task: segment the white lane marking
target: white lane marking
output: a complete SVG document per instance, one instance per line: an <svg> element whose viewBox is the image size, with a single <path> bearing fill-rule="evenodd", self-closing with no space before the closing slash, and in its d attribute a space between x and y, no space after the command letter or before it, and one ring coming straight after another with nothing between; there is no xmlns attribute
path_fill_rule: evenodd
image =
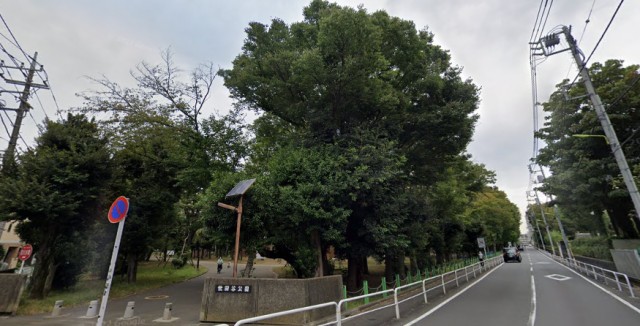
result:
<svg viewBox="0 0 640 326"><path fill-rule="evenodd" d="M531 300L531 310L528 321L527 326L534 326L535 324L536 312L537 308L536 293L535 283L534 276L532 273L531 278L532 297Z"/></svg>
<svg viewBox="0 0 640 326"><path fill-rule="evenodd" d="M620 297L606 289L602 287L598 284L585 277L581 274L566 266L554 260L550 257L545 255L545 257L546 257L561 266L572 272L582 278L596 287L606 293L633 310L640 314L640 309L639 309Z"/></svg>
<svg viewBox="0 0 640 326"><path fill-rule="evenodd" d="M405 326L409 326L413 325L418 322L435 312L443 306L445 305L474 286L495 271L505 264L501 264L489 272L485 275L474 282L467 287L462 290L433 308L417 318L404 325Z"/></svg>
<svg viewBox="0 0 640 326"><path fill-rule="evenodd" d="M565 281L571 279L571 277L566 276L558 274L549 274L551 275L547 275L544 277L551 279L559 281Z"/></svg>
<svg viewBox="0 0 640 326"><path fill-rule="evenodd" d="M531 265L530 270L532 273L533 271L533 267Z"/></svg>

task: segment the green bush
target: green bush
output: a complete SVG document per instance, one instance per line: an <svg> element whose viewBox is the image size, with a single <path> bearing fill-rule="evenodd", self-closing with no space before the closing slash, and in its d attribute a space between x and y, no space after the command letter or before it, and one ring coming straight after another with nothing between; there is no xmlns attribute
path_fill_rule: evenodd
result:
<svg viewBox="0 0 640 326"><path fill-rule="evenodd" d="M581 256L589 257L599 259L612 261L612 257L610 253L610 242L608 238L602 237L594 237L590 238L582 238L571 241L571 247L573 254Z"/></svg>
<svg viewBox="0 0 640 326"><path fill-rule="evenodd" d="M176 257L172 259L171 262L174 268L179 269L185 266L186 264L186 260L180 257Z"/></svg>

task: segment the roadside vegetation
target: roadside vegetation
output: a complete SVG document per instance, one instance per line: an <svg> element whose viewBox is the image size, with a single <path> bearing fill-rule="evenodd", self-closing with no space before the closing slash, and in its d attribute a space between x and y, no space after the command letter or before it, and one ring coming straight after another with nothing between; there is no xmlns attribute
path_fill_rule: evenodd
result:
<svg viewBox="0 0 640 326"><path fill-rule="evenodd" d="M171 51L163 52L159 64L142 62L132 70L133 83L109 80L106 76L92 79L98 90L82 92L84 106L68 110L58 121L45 120L34 147L10 160L0 175L0 218L18 221L17 231L24 242L32 244L37 260L28 294L30 299L42 299L79 285L80 275L90 274L105 278L115 234L117 226L107 222L106 214L115 197L128 196L130 203L118 259L128 287L135 290L143 278L144 262L156 252L171 256L169 266L180 266L204 253L228 256L235 244L236 212L218 207L217 202L238 206L239 198L225 196L241 180L256 179L243 198L240 250L287 262L294 277L303 278L333 274L330 255L346 262L342 273L349 291L359 289L369 273L369 258L383 265L386 279L410 275L477 255L480 236L493 251L518 240L520 221L518 209L496 185L496 174L467 153L479 117L480 89L452 59L450 52L436 43L433 32L382 11L369 12L362 6L354 8L320 0L313 0L304 8L302 21L288 23L276 18L264 23L248 23L242 49L230 66L218 70L218 64L206 63L186 72L175 64ZM221 77L235 104L214 113L209 101ZM250 277L255 256L250 254L243 276ZM254 121L244 121L247 115L256 116Z"/></svg>
<svg viewBox="0 0 640 326"><path fill-rule="evenodd" d="M126 279L116 274L111 288L109 298L114 299L124 297L141 292L146 290L158 288L175 283L181 282L198 276L207 272L206 268L201 266L199 270L190 265L185 266L179 269L175 269L169 264L163 267L156 262L144 262L139 264L137 283L127 283ZM99 300L102 296L105 284L105 280L91 278L87 278L84 274L74 286L64 290L53 290L46 299L30 299L25 294L21 301L17 313L19 315L32 315L51 311L56 300L64 300L64 306L68 307L87 304L93 300Z"/></svg>

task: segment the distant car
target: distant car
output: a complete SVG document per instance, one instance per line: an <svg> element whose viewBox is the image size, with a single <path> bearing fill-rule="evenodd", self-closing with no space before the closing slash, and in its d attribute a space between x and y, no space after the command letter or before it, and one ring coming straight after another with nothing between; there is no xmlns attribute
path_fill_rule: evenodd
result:
<svg viewBox="0 0 640 326"><path fill-rule="evenodd" d="M521 244L520 243L517 247L517 250L520 251L524 251L524 246Z"/></svg>
<svg viewBox="0 0 640 326"><path fill-rule="evenodd" d="M510 261L516 261L520 263L521 261L521 257L519 251L514 247L509 247L502 250L504 251L503 256L504 262L506 263Z"/></svg>

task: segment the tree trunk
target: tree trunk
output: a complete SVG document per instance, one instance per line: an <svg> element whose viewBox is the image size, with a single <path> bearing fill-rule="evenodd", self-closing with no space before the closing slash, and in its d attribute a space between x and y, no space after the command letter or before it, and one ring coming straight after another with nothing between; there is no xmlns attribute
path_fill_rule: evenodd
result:
<svg viewBox="0 0 640 326"><path fill-rule="evenodd" d="M244 277L249 278L251 278L255 259L255 254L251 255L249 254L247 257L247 263L243 272Z"/></svg>
<svg viewBox="0 0 640 326"><path fill-rule="evenodd" d="M354 292L358 290L362 284L363 279L362 256L350 255L348 257L348 266L347 283L347 287L348 291Z"/></svg>
<svg viewBox="0 0 640 326"><path fill-rule="evenodd" d="M127 255L127 282L130 283L135 283L137 279L137 255L133 254L134 253L130 253L128 254Z"/></svg>
<svg viewBox="0 0 640 326"><path fill-rule="evenodd" d="M316 266L315 277L320 277L324 276L325 267L324 266L324 261L323 257L324 253L322 249L322 245L319 232L318 230L313 230L311 233L311 242L313 247L316 252Z"/></svg>
<svg viewBox="0 0 640 326"><path fill-rule="evenodd" d="M36 254L37 260L35 268L33 274L31 283L31 287L29 296L33 299L41 299L45 298L48 293L46 290L46 285L49 271L53 265L53 255L50 249L46 244L42 244Z"/></svg>

